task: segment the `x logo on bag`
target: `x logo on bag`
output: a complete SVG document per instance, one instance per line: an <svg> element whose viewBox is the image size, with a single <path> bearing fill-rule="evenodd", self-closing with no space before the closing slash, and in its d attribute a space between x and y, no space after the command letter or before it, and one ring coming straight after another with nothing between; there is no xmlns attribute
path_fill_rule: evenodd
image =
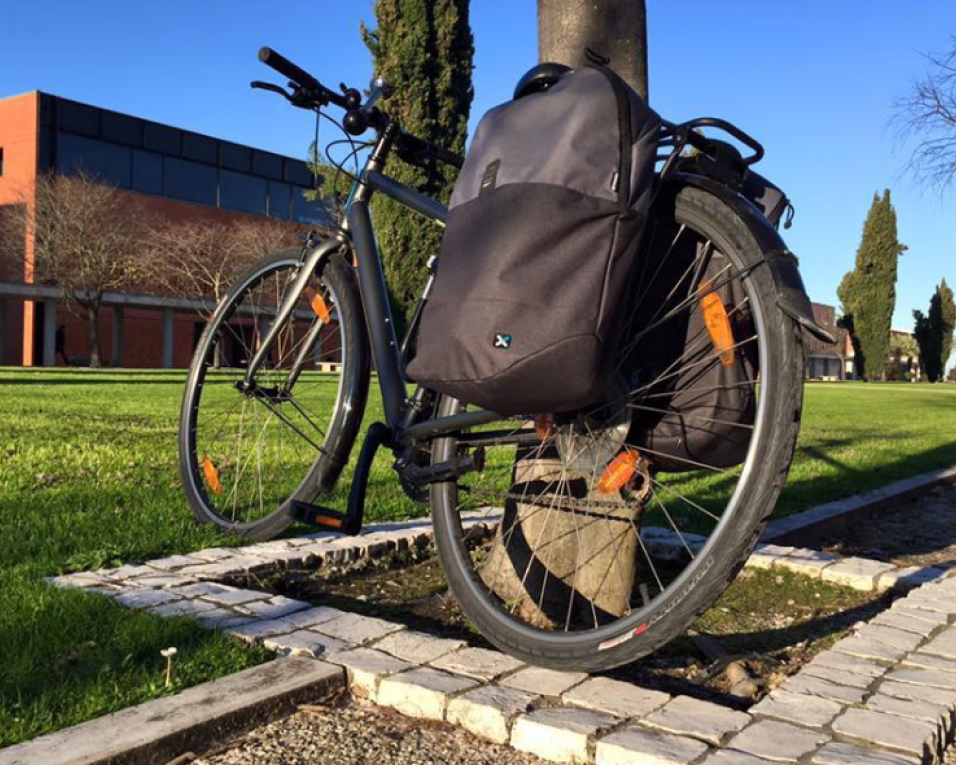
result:
<svg viewBox="0 0 956 765"><path fill-rule="evenodd" d="M502 349L509 349L511 346L514 338L509 334L495 334L494 347Z"/></svg>

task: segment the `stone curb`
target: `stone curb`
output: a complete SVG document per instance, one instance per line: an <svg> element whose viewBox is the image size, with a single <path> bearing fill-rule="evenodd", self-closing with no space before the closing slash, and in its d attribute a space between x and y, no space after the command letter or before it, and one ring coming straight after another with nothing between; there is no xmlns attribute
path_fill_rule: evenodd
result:
<svg viewBox="0 0 956 765"><path fill-rule="evenodd" d="M0 751L0 765L158 765L191 750L199 752L229 740L239 733L291 713L298 704L320 698L345 685L345 677L341 668L332 664L295 658L281 658L217 680L187 689L177 695L154 700L69 728Z"/></svg>
<svg viewBox="0 0 956 765"><path fill-rule="evenodd" d="M813 545L825 536L838 533L854 522L869 518L888 504L917 495L939 485L956 482L956 466L929 472L895 482L874 490L824 504L782 519L771 521L766 527L763 538L767 542L792 545Z"/></svg>
<svg viewBox="0 0 956 765"><path fill-rule="evenodd" d="M813 550L770 543L759 544L747 567L790 572L865 591L912 591L887 610L821 654L746 714L688 697L676 697L618 681L531 668L506 655L406 630L402 625L221 583L299 567L366 564L393 551L423 548L434 540L430 520L369 526L359 537L344 538L323 533L232 549L213 549L122 568L55 577L52 584L86 589L115 598L121 604L159 614L191 616L202 624L283 654L325 659L346 669L351 691L408 715L461 725L475 734L559 762L620 763L653 761L665 743L676 747L672 761L695 765L708 762L739 763L798 762L841 765L847 752L860 752L858 762L934 763L951 737L956 719L956 580L939 567L903 568L861 558L840 558ZM702 538L649 527L641 536L654 553L676 558L701 548ZM901 492L925 491L929 479L919 477L861 497L899 498ZM472 514L467 523L478 534L492 533L500 516L490 508ZM956 476L956 469L933 474L935 483Z"/></svg>

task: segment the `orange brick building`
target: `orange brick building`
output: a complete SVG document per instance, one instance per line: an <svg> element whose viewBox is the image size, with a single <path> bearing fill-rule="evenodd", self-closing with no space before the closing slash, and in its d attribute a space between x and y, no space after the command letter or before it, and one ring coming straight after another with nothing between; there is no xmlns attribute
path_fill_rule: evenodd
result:
<svg viewBox="0 0 956 765"><path fill-rule="evenodd" d="M314 185L311 173L303 161L38 92L0 100L0 206L28 201L40 173L69 174L81 169L141 199L151 214L174 221L201 218L225 221L264 216L310 225L328 222L323 205L306 199L303 193ZM64 363L55 353L56 327L64 326L66 356L81 363L89 356L89 335L85 317L72 314L58 297L56 288L33 284L33 242L25 241L22 270L0 273L0 365L51 366ZM102 358L115 367L186 367L204 322L187 302L155 295L111 294L101 317Z"/></svg>

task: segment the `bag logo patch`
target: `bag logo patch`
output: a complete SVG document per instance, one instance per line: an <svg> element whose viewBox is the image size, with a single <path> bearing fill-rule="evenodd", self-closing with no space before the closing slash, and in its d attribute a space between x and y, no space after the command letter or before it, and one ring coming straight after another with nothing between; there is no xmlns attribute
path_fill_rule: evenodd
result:
<svg viewBox="0 0 956 765"><path fill-rule="evenodd" d="M483 174L480 183L479 196L487 191L492 190L496 187L497 174L500 164L500 159L496 159L488 164Z"/></svg>
<svg viewBox="0 0 956 765"><path fill-rule="evenodd" d="M504 349L506 350L511 348L513 341L512 335L499 333L495 335L494 342L494 348L499 349Z"/></svg>

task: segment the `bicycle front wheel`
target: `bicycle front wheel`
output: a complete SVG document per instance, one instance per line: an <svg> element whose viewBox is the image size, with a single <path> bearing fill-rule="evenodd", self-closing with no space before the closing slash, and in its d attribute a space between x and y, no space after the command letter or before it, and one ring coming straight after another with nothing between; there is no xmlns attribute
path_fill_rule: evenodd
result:
<svg viewBox="0 0 956 765"><path fill-rule="evenodd" d="M211 522L240 535L256 539L270 539L292 523L292 500L311 502L321 493L330 493L348 459L362 419L369 385L369 355L357 287L352 269L339 253L328 257L300 296L291 320L283 326L252 386L244 385L247 368L274 322L276 310L293 286L302 265L301 249L290 249L269 256L241 276L211 318L196 348L182 403L179 437L180 471L186 496L197 521Z"/></svg>
<svg viewBox="0 0 956 765"><path fill-rule="evenodd" d="M523 660L560 669L600 671L635 660L659 648L686 629L718 598L751 553L784 484L798 434L802 395L803 352L799 330L777 305L775 288L759 243L731 205L698 188L664 188L654 206L648 251L656 255L635 278L632 316L607 393L589 411L536 417L534 413L435 440L432 457L435 464L468 457L479 468L430 489L440 558L461 609L491 642ZM492 539L469 539L469 511L500 512L498 529ZM439 415L453 415L466 407L446 398Z"/></svg>

